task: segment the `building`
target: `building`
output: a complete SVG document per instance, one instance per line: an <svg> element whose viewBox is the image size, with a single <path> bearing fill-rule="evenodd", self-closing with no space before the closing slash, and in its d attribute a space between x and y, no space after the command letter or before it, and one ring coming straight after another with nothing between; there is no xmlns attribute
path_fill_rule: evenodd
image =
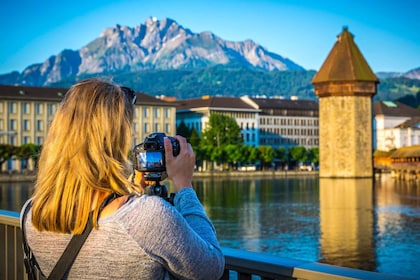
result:
<svg viewBox="0 0 420 280"><path fill-rule="evenodd" d="M227 97L215 97L205 96L200 98L178 101L178 104L176 114L176 122L178 127L183 122L190 129L194 128L200 136L203 130L205 130L209 121L209 115L215 113L220 114L234 118L241 129L241 132L245 145L258 146L259 144L259 137L258 116L259 110L250 105L239 98Z"/></svg>
<svg viewBox="0 0 420 280"><path fill-rule="evenodd" d="M318 147L318 102L309 100L291 100L267 98L253 98L245 96L240 98L228 97L212 97L206 96L202 98L178 101L177 114L177 126L183 121L189 129L195 128L199 135L206 127L210 113L218 113L234 118L241 129L241 133L244 140L244 144L254 146L258 146L262 145L266 146L289 148L292 146L303 146L307 148Z"/></svg>
<svg viewBox="0 0 420 280"><path fill-rule="evenodd" d="M58 106L68 89L64 88L31 87L19 86L10 86L0 85L0 144L8 144L16 146L31 143L38 145L42 145L46 136L49 125ZM164 132L169 135L174 135L176 132L176 103L162 101L151 96L141 93L137 93L137 98L133 128L133 144L141 143L147 135L153 132ZM10 170L21 170L21 166L17 160L9 160L8 163L1 166L1 171Z"/></svg>
<svg viewBox="0 0 420 280"><path fill-rule="evenodd" d="M376 94L378 79L369 66L353 39L353 35L348 30L344 28L320 69L315 75L312 81L315 88L315 94L319 97L320 151L320 176L334 178L368 178L373 176L373 140L372 121L373 117L372 106L372 97Z"/></svg>
<svg viewBox="0 0 420 280"><path fill-rule="evenodd" d="M303 146L308 149L318 147L319 143L318 103L315 101L307 100L268 98L259 98L241 97L242 100L259 110L258 118L259 132L260 135L259 140L259 145L271 146L278 149L279 147L288 148L292 146Z"/></svg>
<svg viewBox="0 0 420 280"><path fill-rule="evenodd" d="M374 150L387 151L408 146L420 145L420 111L416 109L399 102L384 101L374 102L374 135L375 139L374 144Z"/></svg>

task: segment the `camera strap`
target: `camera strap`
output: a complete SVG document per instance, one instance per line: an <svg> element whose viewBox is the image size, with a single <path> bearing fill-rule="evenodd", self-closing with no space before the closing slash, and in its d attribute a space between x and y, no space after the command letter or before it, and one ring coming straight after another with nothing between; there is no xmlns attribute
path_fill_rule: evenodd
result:
<svg viewBox="0 0 420 280"><path fill-rule="evenodd" d="M73 235L73 236L63 253L50 274L47 279L62 279L64 275L68 272L79 252L85 241L93 228L93 222L92 220L93 212L90 212L87 225L81 235ZM24 260L26 271L28 275L28 279L31 280L36 279L36 270L38 270L40 276L45 279L45 277L42 272L27 242L24 226L27 214L32 205L32 199L24 210L23 216L21 220L21 228L23 239L23 247L25 255ZM119 195L115 193L111 193L102 203L99 209L100 213L104 207L115 199L119 197Z"/></svg>

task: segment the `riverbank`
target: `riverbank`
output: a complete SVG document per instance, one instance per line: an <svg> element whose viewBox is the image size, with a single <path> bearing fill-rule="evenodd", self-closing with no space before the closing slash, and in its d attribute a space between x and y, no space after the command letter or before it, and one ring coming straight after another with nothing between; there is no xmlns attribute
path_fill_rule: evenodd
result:
<svg viewBox="0 0 420 280"><path fill-rule="evenodd" d="M201 172L195 172L193 176L198 178L213 177L232 177L236 178L241 177L284 177L291 176L314 175L318 175L318 171L289 171L280 170L276 171L223 171ZM0 182L22 182L35 181L36 175L34 174L23 174L14 173L10 174L0 174Z"/></svg>

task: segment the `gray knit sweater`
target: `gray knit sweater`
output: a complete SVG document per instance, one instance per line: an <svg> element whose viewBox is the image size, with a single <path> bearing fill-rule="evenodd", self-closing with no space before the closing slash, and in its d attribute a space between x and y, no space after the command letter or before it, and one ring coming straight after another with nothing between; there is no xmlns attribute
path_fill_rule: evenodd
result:
<svg viewBox="0 0 420 280"><path fill-rule="evenodd" d="M99 219L99 225L98 230L93 229L78 255L69 273L69 279L165 279L169 275L164 271L168 271L175 277L181 279L219 279L223 273L224 267L224 257L219 246L213 225L207 216L193 189L184 188L176 195L174 203L175 207L158 197L145 195L132 197L112 215ZM71 235L36 231L31 222L31 211L26 218L25 226L28 242L44 274L49 275L71 238Z"/></svg>

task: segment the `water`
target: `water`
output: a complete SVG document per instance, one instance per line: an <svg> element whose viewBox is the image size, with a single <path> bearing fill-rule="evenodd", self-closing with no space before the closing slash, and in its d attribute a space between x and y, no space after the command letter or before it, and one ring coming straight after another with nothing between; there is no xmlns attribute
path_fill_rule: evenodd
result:
<svg viewBox="0 0 420 280"><path fill-rule="evenodd" d="M375 180L367 179L320 179L314 176L263 178L248 177L240 178L194 178L194 185L198 195L215 226L222 246L266 253L285 257L325 263L416 278L420 278L420 266L416 263L420 252L420 182L410 181L395 181L386 175ZM24 183L0 183L0 208L14 211L18 211L32 192L32 182Z"/></svg>

